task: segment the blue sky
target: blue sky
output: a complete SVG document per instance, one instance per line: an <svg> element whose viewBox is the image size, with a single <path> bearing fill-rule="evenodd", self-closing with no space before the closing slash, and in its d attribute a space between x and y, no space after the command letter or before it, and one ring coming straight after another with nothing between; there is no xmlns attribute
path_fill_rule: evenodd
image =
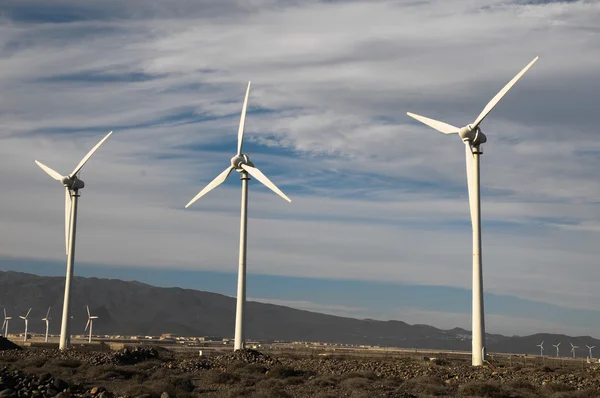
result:
<svg viewBox="0 0 600 398"><path fill-rule="evenodd" d="M253 80L244 149L265 174L294 200L289 204L251 180L248 265L250 295L253 299L359 318L394 319L443 327L470 327L471 239L462 142L443 136L405 116L408 110L461 126L473 120L490 98L537 54L540 59L481 125L488 138L481 165L484 278L488 332L520 335L542 331L598 336L597 254L600 229L598 169L600 165L597 104L600 99L599 1L549 2L437 0L427 2L379 1L178 1L82 2L59 0L51 8L36 0L8 0L0 4L0 182L3 186L0 252L0 268L50 275L64 275L62 189L33 164L35 158L66 174L109 129L115 132L84 169L76 258L78 275L136 279L150 284L188 287L234 295L239 227L239 179L235 172L223 185L185 210L182 206L227 165L235 150L239 114L247 81Z"/></svg>

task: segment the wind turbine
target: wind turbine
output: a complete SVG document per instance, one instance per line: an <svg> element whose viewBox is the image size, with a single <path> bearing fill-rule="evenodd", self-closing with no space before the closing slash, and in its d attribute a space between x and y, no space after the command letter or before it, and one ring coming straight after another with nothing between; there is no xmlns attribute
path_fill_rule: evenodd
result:
<svg viewBox="0 0 600 398"><path fill-rule="evenodd" d="M571 342L570 344L572 348L571 351L573 355L573 358L575 358L575 349L580 347L576 346L574 346Z"/></svg>
<svg viewBox="0 0 600 398"><path fill-rule="evenodd" d="M239 172L242 183L241 213L240 234L239 259L235 336L234 350L244 349L244 313L246 298L246 254L247 232L247 218L248 186L249 174L287 201L292 201L264 175L249 159L248 155L242 153L242 147L247 106L251 83L249 81L241 113L241 118L238 131L238 137L237 154L231 160L231 165L220 174L195 196L185 207L187 208L193 203L210 191L225 181L233 169Z"/></svg>
<svg viewBox="0 0 600 398"><path fill-rule="evenodd" d="M86 306L88 315L88 320L85 328L84 331L87 330L87 329L89 325L89 341L87 342L91 343L92 341L92 335L93 321L94 319L98 319L98 316L92 316L90 313L89 306Z"/></svg>
<svg viewBox="0 0 600 398"><path fill-rule="evenodd" d="M465 144L466 157L467 180L473 235L473 252L472 259L473 263L472 292L472 366L482 366L486 355L484 315L483 285L481 251L480 194L480 162L479 157L483 152L479 146L487 141L487 136L480 130L479 125L510 89L540 57L536 57L509 82L485 107L473 123L460 128L435 120L408 112L409 116L445 134L458 134Z"/></svg>
<svg viewBox="0 0 600 398"><path fill-rule="evenodd" d="M49 321L51 320L50 315L51 306L50 308L49 306L46 317L41 319L46 322L45 338L45 342L49 342L48 341Z"/></svg>
<svg viewBox="0 0 600 398"><path fill-rule="evenodd" d="M4 331L4 337L7 338L8 338L8 326L9 320L13 319L12 318L12 317L7 316L6 310L4 307L4 320L2 328Z"/></svg>
<svg viewBox="0 0 600 398"><path fill-rule="evenodd" d="M25 316L18 316L25 321L25 329L24 340L22 341L26 342L27 341L28 327L28 317L31 311L31 308L30 308Z"/></svg>
<svg viewBox="0 0 600 398"><path fill-rule="evenodd" d="M54 179L60 182L65 188L65 243L67 259L67 265L65 289L59 349L65 350L70 341L70 333L69 335L70 323L69 319L71 282L73 275L75 247L77 212L77 207L79 194L79 190L84 188L85 184L78 176L78 174L82 168L94 153L112 133L112 130L99 142L93 147L70 174L63 176L54 170L36 160L35 163Z"/></svg>
<svg viewBox="0 0 600 398"><path fill-rule="evenodd" d="M540 347L540 351L541 350L540 356L543 356L543 349L544 351L543 345L544 341L542 341L541 344L540 344L536 346Z"/></svg>
<svg viewBox="0 0 600 398"><path fill-rule="evenodd" d="M553 345L554 348L555 346L557 353L556 357L557 356L558 358L559 354L559 347L561 343L560 341L557 345Z"/></svg>
<svg viewBox="0 0 600 398"><path fill-rule="evenodd" d="M593 359L592 353L592 349L596 347L595 346L591 346L591 347L587 345L586 346L589 350L589 356L590 360Z"/></svg>

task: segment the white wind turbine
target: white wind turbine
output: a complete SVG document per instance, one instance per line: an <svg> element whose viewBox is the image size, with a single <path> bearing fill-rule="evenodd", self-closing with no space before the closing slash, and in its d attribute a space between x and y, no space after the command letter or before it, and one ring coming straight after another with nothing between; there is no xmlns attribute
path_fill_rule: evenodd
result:
<svg viewBox="0 0 600 398"><path fill-rule="evenodd" d="M540 344L536 346L540 347L540 353L541 351L540 356L543 356L543 349L544 351L543 345L544 341L542 341L541 344Z"/></svg>
<svg viewBox="0 0 600 398"><path fill-rule="evenodd" d="M47 315L41 320L45 321L46 326L45 333L45 342L48 342L49 323L50 319L51 321L50 313L51 307L49 307L47 313Z"/></svg>
<svg viewBox="0 0 600 398"><path fill-rule="evenodd" d="M571 342L570 344L572 348L571 351L573 355L573 358L575 358L575 349L579 348L578 346L574 346Z"/></svg>
<svg viewBox="0 0 600 398"><path fill-rule="evenodd" d="M94 153L112 133L112 130L97 144L92 148L69 175L63 176L54 170L36 160L35 163L53 178L61 183L65 188L65 238L67 261L67 265L65 289L59 349L65 350L70 342L70 317L69 319L71 281L73 276L77 214L77 206L79 194L79 190L84 188L85 184L82 180L78 178L78 174L82 168Z"/></svg>
<svg viewBox="0 0 600 398"><path fill-rule="evenodd" d="M87 329L89 325L89 343L93 342L92 341L92 335L93 321L94 319L98 319L98 316L92 316L90 313L89 306L86 306L87 311L88 315L88 320L86 324L86 326L84 330L88 330Z"/></svg>
<svg viewBox="0 0 600 398"><path fill-rule="evenodd" d="M235 336L235 341L234 350L244 349L244 313L246 298L246 254L248 186L249 174L287 201L292 201L264 175L249 159L248 155L242 153L242 147L246 112L251 83L249 81L242 109L238 133L238 138L237 153L231 160L231 165L220 174L193 198L190 202L186 204L186 208L210 191L225 181L233 169L239 172L242 183L241 213L239 259L237 298Z"/></svg>
<svg viewBox="0 0 600 398"><path fill-rule="evenodd" d="M26 314L25 316L18 316L25 321L25 329L24 340L22 341L26 342L27 341L28 327L28 322L29 318L28 318L31 311L31 307Z"/></svg>
<svg viewBox="0 0 600 398"><path fill-rule="evenodd" d="M7 316L6 310L4 307L4 320L2 328L4 331L4 337L7 338L8 338L8 326L9 320L13 319L12 318L12 317Z"/></svg>
<svg viewBox="0 0 600 398"><path fill-rule="evenodd" d="M589 352L589 356L590 360L593 359L592 353L592 349L596 347L595 346L591 346L591 347L587 345L585 346L588 348Z"/></svg>
<svg viewBox="0 0 600 398"><path fill-rule="evenodd" d="M553 345L554 348L555 346L557 353L556 355L558 358L559 354L559 347L561 343L560 341L557 345Z"/></svg>
<svg viewBox="0 0 600 398"><path fill-rule="evenodd" d="M483 284L481 254L480 207L480 178L479 174L480 164L479 156L482 152L480 145L487 141L485 134L480 130L479 125L510 89L540 57L536 57L507 84L485 107L473 123L461 128L439 121L407 112L409 116L445 134L458 134L465 144L466 157L467 180L473 235L473 252L472 259L473 263L472 292L472 366L482 366L486 355L484 315Z"/></svg>

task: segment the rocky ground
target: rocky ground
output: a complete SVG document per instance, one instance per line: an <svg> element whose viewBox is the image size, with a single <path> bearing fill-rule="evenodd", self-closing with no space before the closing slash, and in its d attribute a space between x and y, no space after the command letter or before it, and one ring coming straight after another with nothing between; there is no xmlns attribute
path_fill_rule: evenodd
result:
<svg viewBox="0 0 600 398"><path fill-rule="evenodd" d="M214 397L414 397L441 396L474 397L600 397L600 367L578 362L547 361L546 367L533 361L511 365L499 361L482 368L473 369L465 359L384 357L378 358L307 355L281 355L273 357L249 350L209 357L191 358L175 354L167 350L146 347L115 352L93 352L32 349L16 350L0 350L0 398L25 397L55 397L59 398L82 397L104 398L133 397L149 398L156 397L167 398L201 396Z"/></svg>

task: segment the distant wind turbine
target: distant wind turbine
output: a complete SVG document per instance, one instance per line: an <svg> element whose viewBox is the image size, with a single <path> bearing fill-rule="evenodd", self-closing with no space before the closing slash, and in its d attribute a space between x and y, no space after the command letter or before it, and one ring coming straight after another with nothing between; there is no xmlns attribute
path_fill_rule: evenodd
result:
<svg viewBox="0 0 600 398"><path fill-rule="evenodd" d="M251 83L249 81L241 113L241 118L238 131L238 137L237 154L231 160L231 165L220 174L195 196L185 207L188 207L204 195L224 182L233 169L239 172L242 186L239 261L236 316L235 337L234 350L244 349L244 313L246 298L246 257L247 235L247 218L248 186L249 174L287 201L292 201L262 173L249 159L248 155L242 153L242 149L246 112Z"/></svg>
<svg viewBox="0 0 600 398"><path fill-rule="evenodd" d="M575 358L575 349L580 347L576 346L574 346L571 342L570 344L572 348L571 351L573 355L573 358Z"/></svg>
<svg viewBox="0 0 600 398"><path fill-rule="evenodd" d="M465 144L467 180L472 228L473 249L472 256L472 366L482 366L486 355L484 315L483 282L481 252L480 189L480 156L482 152L480 145L487 141L487 137L481 130L479 126L488 115L512 87L538 59L537 56L492 98L481 112L474 122L461 128L422 116L407 112L409 116L445 134L457 134Z"/></svg>
<svg viewBox="0 0 600 398"><path fill-rule="evenodd" d="M89 306L86 306L87 311L88 315L88 320L86 326L84 330L88 330L87 329L89 325L89 343L93 342L92 341L92 335L93 321L94 319L98 319L98 316L92 316L90 313Z"/></svg>
<svg viewBox="0 0 600 398"><path fill-rule="evenodd" d="M45 334L45 342L48 342L49 323L50 319L51 321L50 313L51 307L49 307L47 313L46 317L42 318L43 322L44 320L46 325Z"/></svg>
<svg viewBox="0 0 600 398"><path fill-rule="evenodd" d="M559 354L559 347L561 343L560 341L557 345L553 345L554 348L555 346L557 353L556 355L558 358Z"/></svg>
<svg viewBox="0 0 600 398"><path fill-rule="evenodd" d="M540 356L543 356L543 349L544 351L543 345L544 341L542 341L541 344L540 344L536 346L540 347Z"/></svg>
<svg viewBox="0 0 600 398"><path fill-rule="evenodd" d="M26 342L27 341L28 327L28 318L31 311L31 307L26 314L25 316L18 316L25 321L25 329L24 340L22 341Z"/></svg>
<svg viewBox="0 0 600 398"><path fill-rule="evenodd" d="M4 331L4 337L7 338L8 338L8 326L9 320L13 319L12 318L12 317L7 316L6 310L4 307L4 320L2 328Z"/></svg>
<svg viewBox="0 0 600 398"><path fill-rule="evenodd" d="M592 359L593 359L592 353L592 349L596 347L595 346L591 346L591 347L587 345L586 346L589 350L589 358Z"/></svg>
<svg viewBox="0 0 600 398"><path fill-rule="evenodd" d="M65 188L65 240L67 260L67 265L65 289L59 349L65 350L70 342L70 335L69 331L70 325L69 318L71 281L73 276L77 215L77 207L79 195L79 190L83 189L85 185L83 181L78 176L82 168L95 152L113 132L111 131L89 151L70 174L63 176L49 167L36 160L35 163L51 177L61 183Z"/></svg>

